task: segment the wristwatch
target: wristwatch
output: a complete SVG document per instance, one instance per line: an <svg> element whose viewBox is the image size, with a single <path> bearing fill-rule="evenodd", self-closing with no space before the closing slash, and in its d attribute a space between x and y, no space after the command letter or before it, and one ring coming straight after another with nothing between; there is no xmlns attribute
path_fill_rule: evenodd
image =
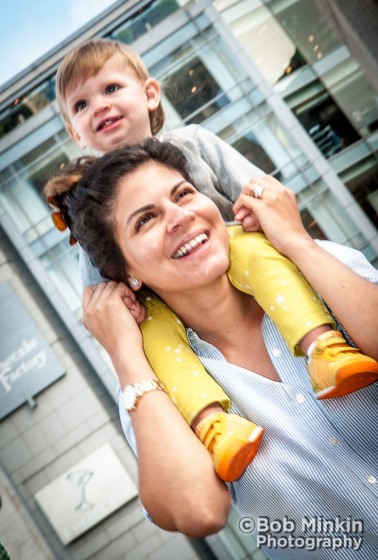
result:
<svg viewBox="0 0 378 560"><path fill-rule="evenodd" d="M162 382L154 379L146 380L132 384L126 386L123 392L123 400L126 411L131 411L136 409L138 401L145 393L158 390L162 391L167 392L166 388Z"/></svg>

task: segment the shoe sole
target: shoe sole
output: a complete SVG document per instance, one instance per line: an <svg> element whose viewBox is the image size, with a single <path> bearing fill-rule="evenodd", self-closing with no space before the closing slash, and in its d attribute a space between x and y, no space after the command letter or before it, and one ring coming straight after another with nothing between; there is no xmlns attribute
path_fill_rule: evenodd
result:
<svg viewBox="0 0 378 560"><path fill-rule="evenodd" d="M348 365L341 369L338 373L335 386L328 387L316 393L316 398L320 400L340 397L362 389L378 381L378 363L366 363L365 371L355 371L355 364Z"/></svg>
<svg viewBox="0 0 378 560"><path fill-rule="evenodd" d="M216 472L221 479L226 482L233 482L239 479L244 473L249 464L252 462L259 449L264 432L264 428L257 426L251 433L249 441L233 440L227 445L224 454L221 453L216 467Z"/></svg>

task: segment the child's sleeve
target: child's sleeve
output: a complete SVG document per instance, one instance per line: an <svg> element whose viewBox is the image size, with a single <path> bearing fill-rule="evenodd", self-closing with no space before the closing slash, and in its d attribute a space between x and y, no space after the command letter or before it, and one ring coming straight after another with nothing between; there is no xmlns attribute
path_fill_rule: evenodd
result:
<svg viewBox="0 0 378 560"><path fill-rule="evenodd" d="M147 309L147 316L141 327L145 353L155 373L165 384L171 398L189 425L200 411L210 404L218 401L227 412L230 407L230 400L221 388L207 372L190 346L183 323L163 302L153 295L144 297L143 302Z"/></svg>
<svg viewBox="0 0 378 560"><path fill-rule="evenodd" d="M229 144L205 128L193 124L195 142L201 157L213 171L217 179L216 188L231 201L234 202L239 196L241 189L252 179L261 177L266 174Z"/></svg>

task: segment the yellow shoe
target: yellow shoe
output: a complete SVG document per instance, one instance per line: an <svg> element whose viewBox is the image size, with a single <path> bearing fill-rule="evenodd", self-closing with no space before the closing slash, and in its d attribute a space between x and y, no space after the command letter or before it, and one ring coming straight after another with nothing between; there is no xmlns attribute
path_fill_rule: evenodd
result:
<svg viewBox="0 0 378 560"><path fill-rule="evenodd" d="M373 359L360 353L358 349L353 347L348 344L340 332L336 331L328 331L317 338L314 349L308 363L308 369L310 377L317 399L323 399L339 397L361 389L371 384L375 383L378 379L378 363Z"/></svg>
<svg viewBox="0 0 378 560"><path fill-rule="evenodd" d="M195 430L196 434L212 455L216 472L219 477L224 481L231 482L238 480L242 475L247 467L254 458L259 448L264 431L264 429L249 421L237 415L224 413L220 412L209 416L199 422Z"/></svg>

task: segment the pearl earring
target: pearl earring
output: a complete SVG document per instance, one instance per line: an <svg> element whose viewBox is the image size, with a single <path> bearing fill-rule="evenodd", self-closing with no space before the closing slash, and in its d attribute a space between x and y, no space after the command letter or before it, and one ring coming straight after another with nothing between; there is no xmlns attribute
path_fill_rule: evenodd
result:
<svg viewBox="0 0 378 560"><path fill-rule="evenodd" d="M133 279L131 280L130 281L130 285L135 288L139 286L139 280L137 279Z"/></svg>

